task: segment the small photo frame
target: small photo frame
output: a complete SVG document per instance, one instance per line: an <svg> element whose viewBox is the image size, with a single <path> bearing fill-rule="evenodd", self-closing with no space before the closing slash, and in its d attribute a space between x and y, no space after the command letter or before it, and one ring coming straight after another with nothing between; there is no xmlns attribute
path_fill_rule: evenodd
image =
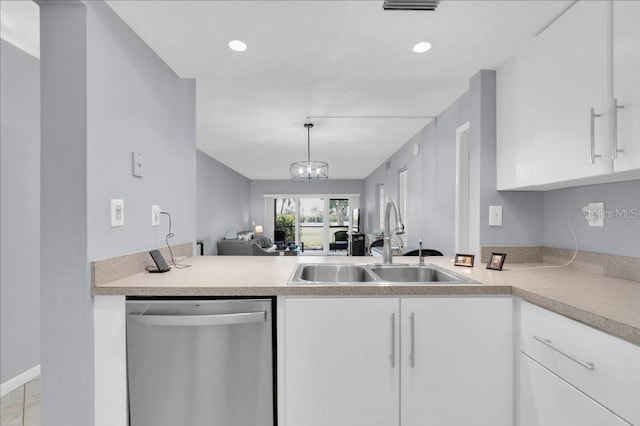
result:
<svg viewBox="0 0 640 426"><path fill-rule="evenodd" d="M455 256L454 265L457 266L473 267L474 265L474 255L472 254L456 254Z"/></svg>
<svg viewBox="0 0 640 426"><path fill-rule="evenodd" d="M487 265L487 269L500 270L498 271L502 270L504 262L506 257L506 253L492 253L491 257Z"/></svg>

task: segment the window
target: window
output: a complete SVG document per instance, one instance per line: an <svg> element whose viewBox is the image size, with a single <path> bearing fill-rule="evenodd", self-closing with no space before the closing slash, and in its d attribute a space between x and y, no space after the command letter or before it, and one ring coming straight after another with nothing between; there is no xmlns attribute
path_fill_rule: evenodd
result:
<svg viewBox="0 0 640 426"><path fill-rule="evenodd" d="M273 216L274 242L281 250L294 243L302 247L306 254L346 254L347 244L345 237L350 230L351 224L351 208L359 206L359 197L337 196L310 195L305 197L284 195L271 197L270 202L273 209Z"/></svg>

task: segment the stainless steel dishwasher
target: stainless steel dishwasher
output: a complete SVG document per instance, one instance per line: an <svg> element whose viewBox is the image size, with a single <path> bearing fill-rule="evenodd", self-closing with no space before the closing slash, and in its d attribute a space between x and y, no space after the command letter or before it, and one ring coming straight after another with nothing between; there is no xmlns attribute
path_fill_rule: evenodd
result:
<svg viewBox="0 0 640 426"><path fill-rule="evenodd" d="M223 300L127 300L127 350L130 426L219 426L273 426L275 417L273 336L272 321L272 299L227 299Z"/></svg>

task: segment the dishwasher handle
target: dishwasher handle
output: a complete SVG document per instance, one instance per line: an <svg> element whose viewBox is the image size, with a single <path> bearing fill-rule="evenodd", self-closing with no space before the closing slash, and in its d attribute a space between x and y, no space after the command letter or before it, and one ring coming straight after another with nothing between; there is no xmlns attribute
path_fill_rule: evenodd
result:
<svg viewBox="0 0 640 426"><path fill-rule="evenodd" d="M267 321L267 311L261 311L257 312L238 313L228 314L202 315L149 315L128 313L128 322L135 324L149 326L210 326L227 325L246 324Z"/></svg>

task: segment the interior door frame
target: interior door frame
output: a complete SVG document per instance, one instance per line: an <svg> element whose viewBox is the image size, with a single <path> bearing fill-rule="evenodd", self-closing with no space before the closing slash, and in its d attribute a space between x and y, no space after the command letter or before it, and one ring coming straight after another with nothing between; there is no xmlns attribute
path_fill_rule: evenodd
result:
<svg viewBox="0 0 640 426"><path fill-rule="evenodd" d="M456 152L455 207L455 253L469 253L470 249L469 243L470 235L470 204L469 200L470 192L470 122L467 122L456 129Z"/></svg>

